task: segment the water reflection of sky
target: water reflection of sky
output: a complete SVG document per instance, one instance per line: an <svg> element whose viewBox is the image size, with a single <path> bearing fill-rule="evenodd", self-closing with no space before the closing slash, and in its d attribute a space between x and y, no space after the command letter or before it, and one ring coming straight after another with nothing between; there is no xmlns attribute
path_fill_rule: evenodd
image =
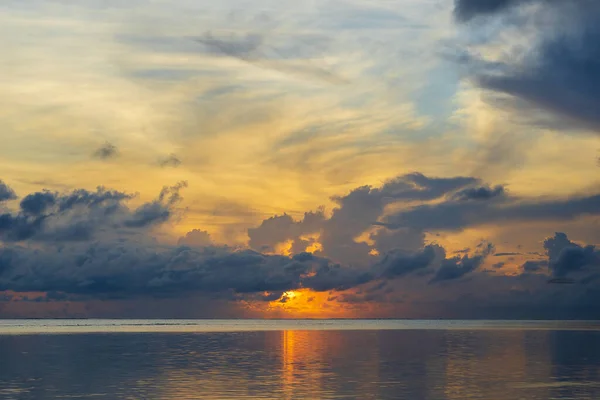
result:
<svg viewBox="0 0 600 400"><path fill-rule="evenodd" d="M350 399L501 399L600 398L600 337L598 332L560 331L434 331L281 331L261 332L52 335L0 335L0 399L47 399L68 396L79 398L90 396L130 399L227 399L236 398L269 399L341 398Z"/></svg>

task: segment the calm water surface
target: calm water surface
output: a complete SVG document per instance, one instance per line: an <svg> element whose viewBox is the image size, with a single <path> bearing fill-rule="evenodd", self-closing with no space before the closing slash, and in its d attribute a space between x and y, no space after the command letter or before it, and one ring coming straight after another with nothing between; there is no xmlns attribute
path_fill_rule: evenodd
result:
<svg viewBox="0 0 600 400"><path fill-rule="evenodd" d="M109 399L400 399L507 399L600 399L600 324L587 322L391 321L85 321L0 321L0 399L104 398Z"/></svg>

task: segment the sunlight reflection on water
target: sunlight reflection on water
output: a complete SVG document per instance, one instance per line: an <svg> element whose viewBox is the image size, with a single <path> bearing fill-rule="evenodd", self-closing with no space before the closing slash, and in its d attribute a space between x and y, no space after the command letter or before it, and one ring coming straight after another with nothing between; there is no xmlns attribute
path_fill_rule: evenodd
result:
<svg viewBox="0 0 600 400"><path fill-rule="evenodd" d="M0 335L0 399L100 398L115 399L382 399L556 399L560 398L589 399L600 398L600 332L593 330L551 330L547 328L533 329L525 323L525 329L473 329L467 324L465 329L341 330L248 330L235 332L99 333L60 335Z"/></svg>

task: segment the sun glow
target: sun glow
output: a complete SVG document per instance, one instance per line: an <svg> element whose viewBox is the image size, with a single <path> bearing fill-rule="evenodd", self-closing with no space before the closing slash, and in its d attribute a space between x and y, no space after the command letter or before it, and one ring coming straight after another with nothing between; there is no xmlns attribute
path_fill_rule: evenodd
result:
<svg viewBox="0 0 600 400"><path fill-rule="evenodd" d="M296 318L300 317L311 318L348 318L353 316L353 308L348 304L342 303L337 301L337 296L329 292L315 292L308 289L301 289L285 292L276 300L268 302L267 313L284 318Z"/></svg>

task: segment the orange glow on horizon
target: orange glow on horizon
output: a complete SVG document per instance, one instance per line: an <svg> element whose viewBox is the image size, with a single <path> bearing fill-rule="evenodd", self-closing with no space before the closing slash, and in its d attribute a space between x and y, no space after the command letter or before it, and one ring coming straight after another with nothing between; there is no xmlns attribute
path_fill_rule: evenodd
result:
<svg viewBox="0 0 600 400"><path fill-rule="evenodd" d="M291 291L284 292L279 299L269 302L266 310L266 314L275 315L282 318L351 318L356 316L353 307L347 304L336 301L337 295L330 292L317 292L307 289L300 289Z"/></svg>

